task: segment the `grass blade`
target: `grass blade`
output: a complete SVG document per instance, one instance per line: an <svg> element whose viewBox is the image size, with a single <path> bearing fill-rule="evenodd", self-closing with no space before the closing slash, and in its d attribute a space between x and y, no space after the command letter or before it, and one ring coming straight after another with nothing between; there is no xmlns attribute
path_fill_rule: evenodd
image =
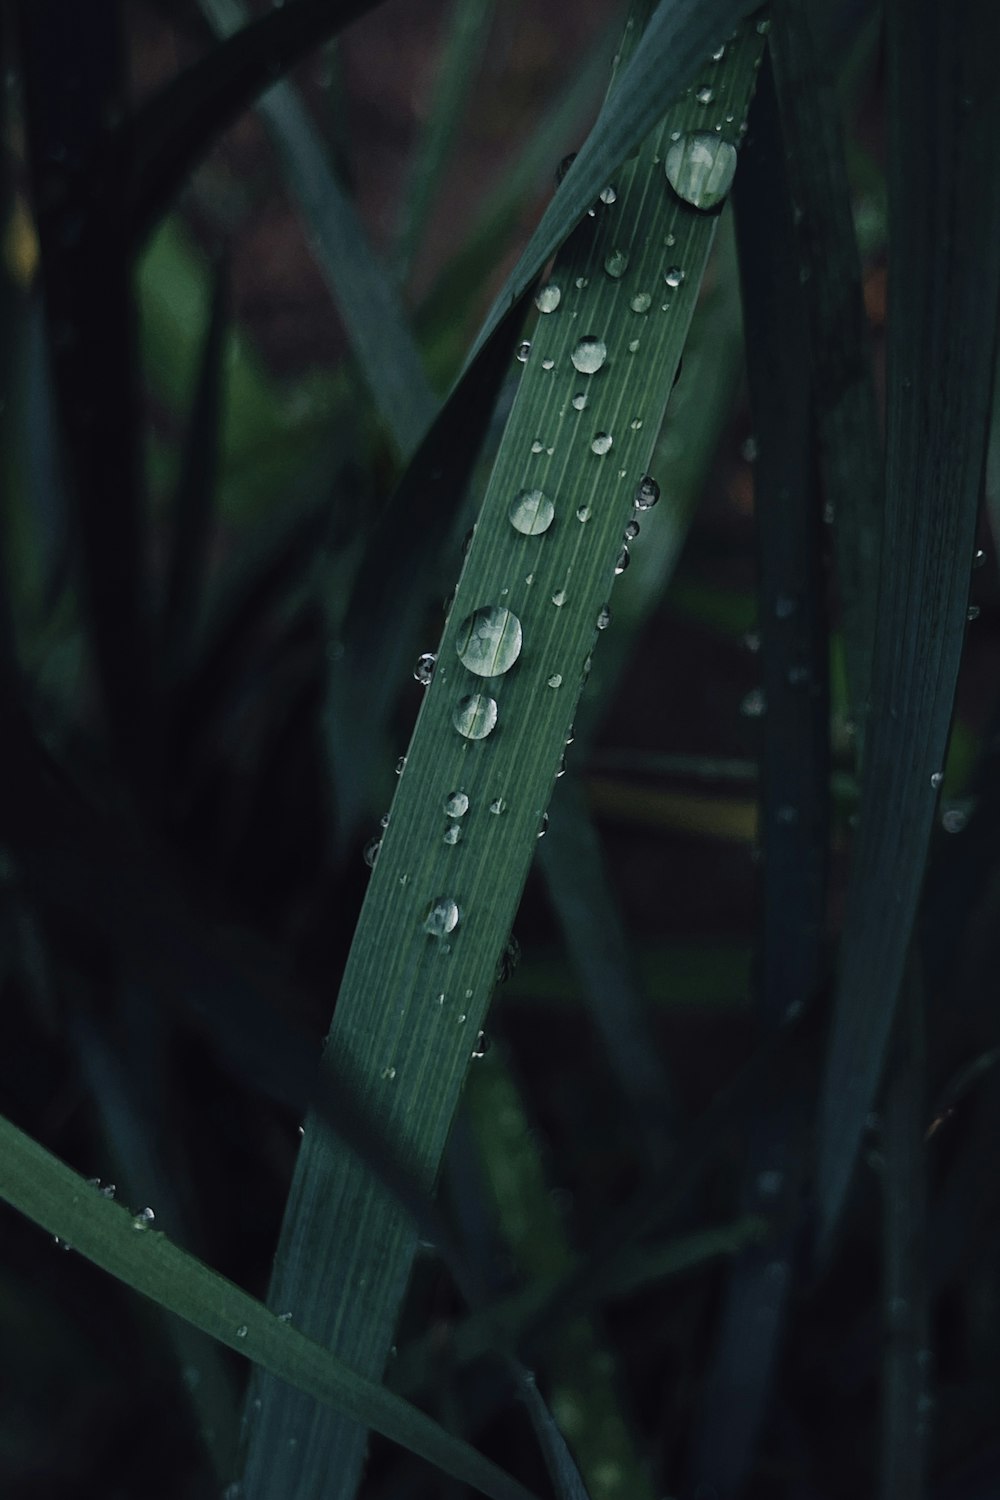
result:
<svg viewBox="0 0 1000 1500"><path fill-rule="evenodd" d="M576 707L585 658L597 639L621 550L621 538L668 399L717 219L679 199L672 204L670 259L665 262L659 208L664 192L663 158L672 128L713 130L735 142L754 78L762 40L752 27L739 33L715 68L712 106L686 98L617 176L617 200L600 220L587 220L556 261L560 306L540 319L451 611L368 891L334 1016L326 1058L365 1079L370 1111L380 1117L418 1184L432 1186L476 1033L485 1016L498 956L505 944ZM307 1125L269 1295L358 1368L382 1369L413 1253L412 1234L365 1173L322 1145ZM276 1389L268 1391L253 1431L244 1482L248 1498L293 1489L305 1500L328 1491L334 1473L340 1495L353 1494L364 1452L356 1434L333 1421L320 1425ZM517 503L521 491L538 486L559 510L550 534L538 533ZM444 838L452 791L469 798L457 840ZM335 1304L324 1291L332 1285L349 1289ZM481 663L473 653L483 640L493 642ZM649 233L647 215L656 212L657 234Z"/></svg>
<svg viewBox="0 0 1000 1500"><path fill-rule="evenodd" d="M125 1284L319 1401L334 1405L353 1419L380 1432L495 1500L530 1500L530 1492L409 1404L358 1375L252 1297L150 1228L145 1219L106 1197L10 1123L0 1117L0 1195L14 1207Z"/></svg>
<svg viewBox="0 0 1000 1500"><path fill-rule="evenodd" d="M332 294L361 371L402 459L409 459L431 423L437 404L429 386L419 351L409 329L399 295L374 254L355 206L330 165L329 157L294 87L283 81L270 88L257 104L310 232L310 242L321 271ZM232 34L246 18L241 0L200 0L202 9L223 34Z"/></svg>
<svg viewBox="0 0 1000 1500"><path fill-rule="evenodd" d="M860 822L847 901L833 1031L822 1091L818 1180L821 1251L828 1251L847 1194L864 1124L878 1087L920 893L945 754L965 627L975 522L985 463L1000 284L1000 180L995 170L995 141L1000 130L1000 103L991 63L1000 48L1000 11L969 1L945 13L927 0L889 6L891 110L889 325L886 543L880 567L879 608Z"/></svg>

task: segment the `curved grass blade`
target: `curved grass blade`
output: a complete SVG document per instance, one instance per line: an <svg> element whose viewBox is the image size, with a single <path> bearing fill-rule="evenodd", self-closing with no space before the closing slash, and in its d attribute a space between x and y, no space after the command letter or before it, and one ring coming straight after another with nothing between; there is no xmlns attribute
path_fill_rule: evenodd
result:
<svg viewBox="0 0 1000 1500"><path fill-rule="evenodd" d="M615 201L601 219L587 220L556 260L557 307L540 317L380 848L331 1027L327 1060L365 1081L369 1113L381 1117L403 1163L428 1190L434 1182L456 1102L535 846L581 688L585 659L609 618L604 609L620 561L622 536L663 415L718 219L677 197L668 246L647 231L646 213L668 192L662 161L673 129L702 128L735 147L762 43L752 25L728 46L708 102L686 98L617 176ZM320 1142L308 1125L293 1184L270 1295L358 1368L382 1369L414 1250L411 1231L366 1174ZM248 1498L293 1489L304 1500L328 1491L334 1473L340 1495L354 1494L364 1445L339 1422L317 1423L276 1388L268 1391L253 1430L244 1481ZM531 491L552 499L553 513L538 531ZM451 793L469 803L450 833ZM335 1303L328 1296L331 1285L346 1289Z"/></svg>
<svg viewBox="0 0 1000 1500"><path fill-rule="evenodd" d="M787 162L792 195L798 209L796 225L805 315L808 319L815 409L826 504L832 508L838 592L851 714L857 729L859 757L863 739L874 638L884 498L884 472L869 339L862 292L862 277L834 83L822 59L831 55L827 38L818 34L825 17L803 0L783 0L773 7L774 22L770 40L788 151Z"/></svg>
<svg viewBox="0 0 1000 1500"><path fill-rule="evenodd" d="M185 70L118 127L111 138L127 183L129 231L133 245L139 244L168 209L182 183L207 152L215 137L304 55L372 9L379 0L294 0L254 21Z"/></svg>
<svg viewBox="0 0 1000 1500"><path fill-rule="evenodd" d="M437 406L397 291L375 255L355 206L331 166L328 153L292 84L279 82L265 92L255 106L265 123L309 231L310 244L346 330L360 370L397 449L404 461L412 455L433 419ZM201 8L223 34L232 34L245 21L246 11L240 0L200 0Z"/></svg>
<svg viewBox="0 0 1000 1500"><path fill-rule="evenodd" d="M1000 105L991 63L1000 49L1000 11L968 1L945 13L928 0L889 6L891 106L889 312L886 541L880 568L880 595L860 822L847 901L833 1031L822 1091L818 1180L820 1253L827 1253L848 1191L865 1121L877 1090L917 909L947 743L965 626L975 522L985 463L1000 287L1000 177L995 171Z"/></svg>
<svg viewBox="0 0 1000 1500"><path fill-rule="evenodd" d="M16 1209L125 1284L320 1402L336 1406L354 1421L367 1425L495 1500L531 1500L530 1491L398 1397L358 1375L258 1301L150 1228L147 1219L106 1197L8 1121L0 1117L0 1195Z"/></svg>

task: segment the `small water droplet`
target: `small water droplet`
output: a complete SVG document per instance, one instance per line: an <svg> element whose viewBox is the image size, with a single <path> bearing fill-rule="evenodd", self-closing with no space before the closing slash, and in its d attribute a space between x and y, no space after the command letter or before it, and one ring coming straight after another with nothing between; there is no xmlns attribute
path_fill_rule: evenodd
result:
<svg viewBox="0 0 1000 1500"><path fill-rule="evenodd" d="M502 797L498 797L491 802L489 806L490 813L494 815L502 815L506 810L506 802Z"/></svg>
<svg viewBox="0 0 1000 1500"><path fill-rule="evenodd" d="M617 198L616 188L610 184L601 191L599 196L602 203L609 206L615 203Z"/></svg>
<svg viewBox="0 0 1000 1500"><path fill-rule="evenodd" d="M497 962L495 977L495 983L505 983L511 976L519 962L521 950L519 942L515 935L511 932Z"/></svg>
<svg viewBox="0 0 1000 1500"><path fill-rule="evenodd" d="M707 84L697 90L695 97L698 103L705 105L712 103L714 99L714 91Z"/></svg>
<svg viewBox="0 0 1000 1500"><path fill-rule="evenodd" d="M236 1328L236 1337L241 1340L246 1338L248 1335L248 1326L244 1324Z"/></svg>
<svg viewBox="0 0 1000 1500"><path fill-rule="evenodd" d="M464 737L471 740L478 740L487 737L496 726L498 715L498 708L495 700L487 695L475 693L461 697L453 712L452 721L457 731Z"/></svg>
<svg viewBox="0 0 1000 1500"><path fill-rule="evenodd" d="M711 53L711 59L713 62L717 62L721 61L725 54L726 48L724 43Z"/></svg>
<svg viewBox="0 0 1000 1500"><path fill-rule="evenodd" d="M629 342L627 351L633 354L637 352L640 346L640 340L637 337Z"/></svg>
<svg viewBox="0 0 1000 1500"><path fill-rule="evenodd" d="M943 813L941 819L942 828L946 833L955 834L962 832L968 824L969 816L968 808L960 804L956 804L946 809Z"/></svg>
<svg viewBox="0 0 1000 1500"><path fill-rule="evenodd" d="M543 814L539 828L536 836L539 840L544 837L548 829L549 823L549 815L547 812Z"/></svg>
<svg viewBox="0 0 1000 1500"><path fill-rule="evenodd" d="M576 393L571 400L571 405L575 410L580 411L586 407L587 399L584 393Z"/></svg>
<svg viewBox="0 0 1000 1500"><path fill-rule="evenodd" d="M376 836L367 841L363 851L363 859L365 864L370 868L374 868L376 862L378 857L382 842L380 837Z"/></svg>
<svg viewBox="0 0 1000 1500"><path fill-rule="evenodd" d="M423 687L428 687L432 679L437 658L435 653L422 653L418 659L413 672L414 679Z"/></svg>
<svg viewBox="0 0 1000 1500"><path fill-rule="evenodd" d="M771 22L769 18L763 18L756 23L756 30L759 35L764 36L768 34L771 28Z"/></svg>
<svg viewBox="0 0 1000 1500"><path fill-rule="evenodd" d="M579 340L571 356L572 365L581 373L593 375L603 366L607 357L607 348L604 340L594 335L587 335Z"/></svg>
<svg viewBox="0 0 1000 1500"><path fill-rule="evenodd" d="M549 687L555 689L559 688L562 684L563 679L560 673L554 673L548 677L547 682Z"/></svg>
<svg viewBox="0 0 1000 1500"><path fill-rule="evenodd" d="M602 631L608 628L611 622L612 618L611 610L609 605L606 604L601 607L596 620L596 628Z"/></svg>
<svg viewBox="0 0 1000 1500"><path fill-rule="evenodd" d="M540 535L548 529L554 517L554 504L540 489L522 489L511 503L508 512L509 519L515 530L524 535Z"/></svg>
<svg viewBox="0 0 1000 1500"><path fill-rule="evenodd" d="M395 1066L390 1065L383 1068L380 1075L384 1081L393 1081L396 1076L396 1070Z"/></svg>
<svg viewBox="0 0 1000 1500"><path fill-rule="evenodd" d="M690 132L669 146L664 162L665 175L674 191L681 199L704 212L718 207L726 198L732 185L737 163L736 149L731 143L708 132Z"/></svg>
<svg viewBox="0 0 1000 1500"><path fill-rule="evenodd" d="M531 452L536 455L541 453L544 449L544 445L542 441L536 438L531 445Z"/></svg>
<svg viewBox="0 0 1000 1500"><path fill-rule="evenodd" d="M643 423L641 418L634 418L630 423L630 429L634 431L641 430Z"/></svg>
<svg viewBox="0 0 1000 1500"><path fill-rule="evenodd" d="M547 357L542 360L542 369L546 371L551 371L555 365L555 361L552 357Z"/></svg>
<svg viewBox="0 0 1000 1500"><path fill-rule="evenodd" d="M147 1206L134 1216L132 1220L132 1226L135 1231L146 1231L155 1219L155 1214L151 1207Z"/></svg>
<svg viewBox="0 0 1000 1500"><path fill-rule="evenodd" d="M984 549L979 548L974 552L972 564L973 569L980 569L986 564L986 553Z"/></svg>
<svg viewBox="0 0 1000 1500"><path fill-rule="evenodd" d="M459 658L468 670L481 677L494 677L507 672L515 663L520 653L522 644L522 629L518 617L502 605L488 605L480 608L467 617L460 627L456 647Z"/></svg>
<svg viewBox="0 0 1000 1500"><path fill-rule="evenodd" d="M562 607L566 601L567 593L565 589L557 589L552 596L552 603L558 607Z"/></svg>
<svg viewBox="0 0 1000 1500"><path fill-rule="evenodd" d="M397 777L402 775L407 762L407 757L403 754L397 761L395 768L395 774Z"/></svg>
<svg viewBox="0 0 1000 1500"><path fill-rule="evenodd" d="M981 612L980 605L972 604L967 608L966 617L967 621L971 623L978 619Z"/></svg>
<svg viewBox="0 0 1000 1500"><path fill-rule="evenodd" d="M453 932L458 925L460 917L459 907L451 897L440 896L432 902L423 920L423 930L431 936L442 937Z"/></svg>
<svg viewBox="0 0 1000 1500"><path fill-rule="evenodd" d="M652 295L646 291L641 291L633 296L630 302L630 307L632 311L641 314L648 312L652 302Z"/></svg>
<svg viewBox="0 0 1000 1500"><path fill-rule="evenodd" d="M278 1314L278 1321L284 1324L290 1324L292 1320L292 1311L286 1311ZM256 1409L260 1409L261 1404L258 1399L255 1403Z"/></svg>
<svg viewBox="0 0 1000 1500"><path fill-rule="evenodd" d="M483 1058L489 1050L490 1042L484 1031L480 1030L477 1036L476 1042L471 1054L471 1059L476 1060Z"/></svg>
<svg viewBox="0 0 1000 1500"><path fill-rule="evenodd" d="M684 279L684 273L682 269L676 265L668 268L664 273L664 279L667 285L673 289L678 288L682 283Z"/></svg>
<svg viewBox="0 0 1000 1500"><path fill-rule="evenodd" d="M535 297L535 304L541 314L549 314L557 309L561 300L561 289L555 283L550 283L539 289Z"/></svg>
<svg viewBox="0 0 1000 1500"><path fill-rule="evenodd" d="M631 541L638 537L640 530L640 525L638 521L633 519L625 526L624 536L626 541Z"/></svg>
<svg viewBox="0 0 1000 1500"><path fill-rule="evenodd" d="M616 560L615 569L615 576L619 576L628 568L630 561L630 554L627 546L623 544Z"/></svg>
<svg viewBox="0 0 1000 1500"><path fill-rule="evenodd" d="M944 781L944 773L940 771L931 774L930 781L931 787L936 790L942 786Z"/></svg>
<svg viewBox="0 0 1000 1500"><path fill-rule="evenodd" d="M575 279L575 287L579 290L585 289L589 284L589 279L584 276L580 276Z"/></svg>
<svg viewBox="0 0 1000 1500"><path fill-rule="evenodd" d="M591 518L592 513L590 505L582 505L577 508L576 515L577 519L582 523L587 523Z"/></svg>
<svg viewBox="0 0 1000 1500"><path fill-rule="evenodd" d="M446 845L453 846L457 844L462 838L462 827L457 823L452 823L447 827L443 836L443 840Z"/></svg>
<svg viewBox="0 0 1000 1500"><path fill-rule="evenodd" d="M595 434L590 444L592 452L598 455L603 456L609 451L613 444L613 438L609 433L601 431Z"/></svg>
<svg viewBox="0 0 1000 1500"><path fill-rule="evenodd" d="M609 252L604 261L604 268L607 275L614 280L620 279L627 269L629 262L628 254L619 248L615 248Z"/></svg>
<svg viewBox="0 0 1000 1500"><path fill-rule="evenodd" d="M743 716L750 718L759 718L766 712L765 696L762 689L754 688L745 695L740 704L740 711Z"/></svg>
<svg viewBox="0 0 1000 1500"><path fill-rule="evenodd" d="M521 363L526 363L530 355L531 347L530 341L525 340L520 343L516 352L516 360Z"/></svg>

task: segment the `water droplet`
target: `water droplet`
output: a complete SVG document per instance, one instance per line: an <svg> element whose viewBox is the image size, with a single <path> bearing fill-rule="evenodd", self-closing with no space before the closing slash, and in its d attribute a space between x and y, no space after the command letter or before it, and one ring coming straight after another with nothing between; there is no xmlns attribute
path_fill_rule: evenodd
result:
<svg viewBox="0 0 1000 1500"><path fill-rule="evenodd" d="M548 529L554 517L554 503L538 488L521 490L511 503L508 512L509 519L515 530L524 535L540 535Z"/></svg>
<svg viewBox="0 0 1000 1500"><path fill-rule="evenodd" d="M629 342L628 347L628 352L635 354L637 352L640 346L640 340L637 337Z"/></svg>
<svg viewBox="0 0 1000 1500"><path fill-rule="evenodd" d="M531 349L531 342L526 340L520 343L516 352L516 359L523 364L527 362Z"/></svg>
<svg viewBox="0 0 1000 1500"><path fill-rule="evenodd" d="M572 365L581 373L591 375L597 372L604 364L607 356L607 348L604 340L594 335L587 335L579 340L571 356Z"/></svg>
<svg viewBox="0 0 1000 1500"><path fill-rule="evenodd" d="M501 605L483 606L465 619L460 628L456 648L459 658L468 670L481 677L493 677L507 672L515 663L520 653L522 644L522 629L518 617Z"/></svg>
<svg viewBox="0 0 1000 1500"><path fill-rule="evenodd" d="M278 1321L284 1324L290 1324L292 1320L292 1311L285 1311L278 1315ZM256 1409L260 1410L260 1402L258 1399L255 1404Z"/></svg>
<svg viewBox="0 0 1000 1500"><path fill-rule="evenodd" d="M611 448L613 443L613 439L611 435L605 432L597 432L591 442L591 450L596 454L602 456L606 454Z"/></svg>
<svg viewBox="0 0 1000 1500"><path fill-rule="evenodd" d="M740 711L743 716L750 718L759 718L766 712L765 696L762 689L754 688L745 695L740 704Z"/></svg>
<svg viewBox="0 0 1000 1500"><path fill-rule="evenodd" d="M561 159L557 167L555 175L555 182L557 187L562 183L569 169L576 157L576 153L574 152L566 155Z"/></svg>
<svg viewBox="0 0 1000 1500"><path fill-rule="evenodd" d="M943 812L941 822L943 830L950 834L956 834L962 832L968 824L969 816L968 808L960 804L956 804Z"/></svg>
<svg viewBox="0 0 1000 1500"><path fill-rule="evenodd" d="M452 846L458 843L462 837L462 827L457 823L452 823L446 828L443 839L446 845Z"/></svg>
<svg viewBox="0 0 1000 1500"><path fill-rule="evenodd" d="M428 687L432 679L437 658L435 653L423 653L418 659L413 672L414 679L423 687Z"/></svg>
<svg viewBox="0 0 1000 1500"><path fill-rule="evenodd" d="M695 96L698 103L705 105L712 103L714 99L714 92L711 87L706 85L699 88Z"/></svg>
<svg viewBox="0 0 1000 1500"><path fill-rule="evenodd" d="M407 757L403 754L397 761L395 768L395 774L397 777L402 775L406 765Z"/></svg>
<svg viewBox="0 0 1000 1500"><path fill-rule="evenodd" d="M539 289L535 297L535 304L541 314L549 314L556 310L561 300L561 289L555 283L550 283Z"/></svg>
<svg viewBox="0 0 1000 1500"><path fill-rule="evenodd" d="M381 837L375 836L368 841L364 848L363 853L364 863L370 868L374 868L381 846Z"/></svg>
<svg viewBox="0 0 1000 1500"><path fill-rule="evenodd" d="M463 791L453 791L444 799L443 810L446 816L450 818L459 818L465 815L468 810L470 804L468 795Z"/></svg>
<svg viewBox="0 0 1000 1500"><path fill-rule="evenodd" d="M555 673L550 675L547 681L549 687L555 689L559 688L562 684L563 679L560 673Z"/></svg>
<svg viewBox="0 0 1000 1500"><path fill-rule="evenodd" d="M495 975L495 983L505 983L511 976L519 962L521 950L519 942L515 935L511 933L498 960Z"/></svg>
<svg viewBox="0 0 1000 1500"><path fill-rule="evenodd" d="M608 206L612 205L616 202L617 196L616 190L614 186L610 184L601 191L599 196L601 202Z"/></svg>
<svg viewBox="0 0 1000 1500"><path fill-rule="evenodd" d="M248 1326L244 1324L237 1327L236 1332L237 1339L245 1339L248 1335Z"/></svg>
<svg viewBox="0 0 1000 1500"><path fill-rule="evenodd" d="M630 430L636 431L641 430L643 423L640 418L634 418L630 423Z"/></svg>
<svg viewBox="0 0 1000 1500"><path fill-rule="evenodd" d="M584 409L587 403L587 399L584 393L576 393L571 400L571 405L575 410L580 411Z"/></svg>
<svg viewBox="0 0 1000 1500"><path fill-rule="evenodd" d="M640 529L640 525L638 521L633 519L625 526L624 536L626 541L632 541L639 535Z"/></svg>
<svg viewBox="0 0 1000 1500"><path fill-rule="evenodd" d="M721 61L725 54L726 49L725 44L721 44L711 55L711 59L713 62L717 62Z"/></svg>
<svg viewBox="0 0 1000 1500"><path fill-rule="evenodd" d="M609 252L604 261L604 268L607 275L614 280L620 279L627 269L629 261L628 254L619 248L615 248Z"/></svg>
<svg viewBox="0 0 1000 1500"><path fill-rule="evenodd" d="M380 819L380 825L383 830L388 827L391 819L391 812L385 812Z"/></svg>
<svg viewBox="0 0 1000 1500"><path fill-rule="evenodd" d="M132 1226L135 1231L146 1231L155 1219L155 1214L151 1207L147 1206L132 1218Z"/></svg>
<svg viewBox="0 0 1000 1500"><path fill-rule="evenodd" d="M544 445L542 441L536 438L531 445L531 452L536 455L541 453L544 449Z"/></svg>
<svg viewBox="0 0 1000 1500"><path fill-rule="evenodd" d="M615 576L619 576L626 570L629 565L630 559L630 554L627 546L623 544L616 560L615 569Z"/></svg>
<svg viewBox="0 0 1000 1500"><path fill-rule="evenodd" d="M552 596L552 603L560 608L566 602L567 594L566 589L557 589Z"/></svg>
<svg viewBox="0 0 1000 1500"><path fill-rule="evenodd" d="M561 757L559 765L556 772L556 779L560 779L566 774L567 766L567 762L565 752L564 752Z"/></svg>
<svg viewBox="0 0 1000 1500"><path fill-rule="evenodd" d="M931 787L936 790L942 786L944 781L944 773L940 771L931 774L930 781Z"/></svg>
<svg viewBox="0 0 1000 1500"><path fill-rule="evenodd" d="M390 1065L382 1068L380 1075L384 1081L393 1081L396 1076L396 1070L395 1066Z"/></svg>
<svg viewBox="0 0 1000 1500"><path fill-rule="evenodd" d="M489 1040L484 1031L480 1030L478 1033L476 1042L470 1057L474 1060L480 1059L485 1056L489 1049L490 1044Z"/></svg>
<svg viewBox="0 0 1000 1500"><path fill-rule="evenodd" d="M547 831L549 824L549 815L546 811L542 817L538 832L536 836L539 839L543 838Z"/></svg>
<svg viewBox="0 0 1000 1500"><path fill-rule="evenodd" d="M601 608L598 614L595 627L599 630L604 630L608 628L611 622L612 618L611 610L609 605L605 604Z"/></svg>
<svg viewBox="0 0 1000 1500"><path fill-rule="evenodd" d="M664 279L667 285L674 289L678 288L682 283L684 279L684 272L679 266L670 266L664 273Z"/></svg>
<svg viewBox="0 0 1000 1500"><path fill-rule="evenodd" d="M502 815L506 810L506 802L502 797L498 797L491 802L489 806L490 813L496 815Z"/></svg>
<svg viewBox="0 0 1000 1500"><path fill-rule="evenodd" d="M972 604L968 608L966 614L967 621L971 623L978 619L980 614L981 610L979 605Z"/></svg>
<svg viewBox="0 0 1000 1500"><path fill-rule="evenodd" d="M453 712L452 721L457 731L466 739L477 740L487 737L497 725L498 709L495 700L485 694L475 693L461 697Z"/></svg>
<svg viewBox="0 0 1000 1500"><path fill-rule="evenodd" d="M552 357L547 357L542 360L542 369L546 371L551 371L555 365L555 361Z"/></svg>
<svg viewBox="0 0 1000 1500"><path fill-rule="evenodd" d="M984 566L986 562L986 553L984 549L978 548L974 553L972 565L973 569L978 569Z"/></svg>
<svg viewBox="0 0 1000 1500"><path fill-rule="evenodd" d="M730 143L708 132L691 132L669 146L664 163L665 174L675 194L695 208L708 211L715 208L725 200L731 188L737 164L736 148Z"/></svg>
<svg viewBox="0 0 1000 1500"><path fill-rule="evenodd" d="M584 276L580 276L575 279L575 287L579 290L585 289L589 284L589 279Z"/></svg>
<svg viewBox="0 0 1000 1500"><path fill-rule="evenodd" d="M582 505L577 508L576 515L577 519L582 523L586 523L590 520L592 513L590 505Z"/></svg>
<svg viewBox="0 0 1000 1500"><path fill-rule="evenodd" d="M641 314L648 312L652 302L652 295L645 290L634 295L630 302L631 311Z"/></svg>
<svg viewBox="0 0 1000 1500"><path fill-rule="evenodd" d="M454 931L459 922L460 914L458 906L452 898L441 896L432 901L423 922L423 930L434 937L442 937Z"/></svg>
<svg viewBox="0 0 1000 1500"><path fill-rule="evenodd" d="M756 25L756 30L759 35L764 36L768 34L771 28L771 22L769 18L765 18L758 21Z"/></svg>

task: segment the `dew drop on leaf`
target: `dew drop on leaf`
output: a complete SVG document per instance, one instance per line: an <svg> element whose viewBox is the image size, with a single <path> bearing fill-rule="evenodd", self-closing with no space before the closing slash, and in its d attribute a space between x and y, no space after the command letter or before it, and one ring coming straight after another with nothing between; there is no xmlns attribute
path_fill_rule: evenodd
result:
<svg viewBox="0 0 1000 1500"><path fill-rule="evenodd" d="M561 289L555 283L550 283L539 289L535 297L535 305L542 314L549 314L557 309L561 300Z"/></svg>
<svg viewBox="0 0 1000 1500"><path fill-rule="evenodd" d="M604 431L596 433L591 442L591 450L596 454L600 456L604 455L609 451L613 444L613 439L611 435Z"/></svg>
<svg viewBox="0 0 1000 1500"><path fill-rule="evenodd" d="M550 526L554 517L554 505L541 489L522 489L511 503L508 512L509 519L515 530L524 535L538 535L544 533Z"/></svg>
<svg viewBox="0 0 1000 1500"><path fill-rule="evenodd" d="M437 658L434 653L423 653L418 659L413 672L414 679L422 686L427 687L432 679Z"/></svg>
<svg viewBox="0 0 1000 1500"><path fill-rule="evenodd" d="M604 630L608 628L612 619L611 611L609 605L605 604L601 608L598 614L595 627L599 630Z"/></svg>
<svg viewBox="0 0 1000 1500"><path fill-rule="evenodd" d="M607 357L607 348L604 340L594 335L587 335L579 340L571 355L572 364L580 373L591 375L601 369Z"/></svg>
<svg viewBox="0 0 1000 1500"><path fill-rule="evenodd" d="M459 658L468 670L479 676L492 677L505 673L514 665L520 653L522 644L522 629L518 617L502 605L489 605L480 608L467 617L460 627L456 647Z"/></svg>
<svg viewBox="0 0 1000 1500"><path fill-rule="evenodd" d="M504 813L506 809L506 802L502 797L498 797L491 802L489 808L490 813L496 815L500 815Z"/></svg>
<svg viewBox="0 0 1000 1500"><path fill-rule="evenodd" d="M578 411L583 410L588 402L584 393L577 393L572 397L571 402L572 407Z"/></svg>
<svg viewBox="0 0 1000 1500"><path fill-rule="evenodd" d="M652 297L650 293L646 291L641 291L633 296L630 302L630 307L632 311L642 314L648 312L652 302Z"/></svg>
<svg viewBox="0 0 1000 1500"><path fill-rule="evenodd" d="M462 827L456 822L448 825L443 836L443 841L446 845L453 846L462 840Z"/></svg>
<svg viewBox="0 0 1000 1500"><path fill-rule="evenodd" d="M558 673L553 673L547 680L548 686L553 689L558 689L562 684L562 676Z"/></svg>
<svg viewBox="0 0 1000 1500"><path fill-rule="evenodd" d="M615 576L620 576L629 567L630 555L628 547L623 545L616 560L615 569Z"/></svg>
<svg viewBox="0 0 1000 1500"><path fill-rule="evenodd" d="M431 936L442 937L453 932L459 924L460 914L457 903L450 897L440 896L431 903L423 922L423 930Z"/></svg>
<svg viewBox="0 0 1000 1500"><path fill-rule="evenodd" d="M731 188L737 164L737 154L734 145L709 132L689 132L671 144L666 154L664 166L666 176L675 193L684 201L696 208L705 211L714 209L725 200Z"/></svg>
<svg viewBox="0 0 1000 1500"><path fill-rule="evenodd" d="M629 261L628 254L619 248L613 248L604 259L604 268L607 275L613 280L621 279L627 269Z"/></svg>
<svg viewBox="0 0 1000 1500"><path fill-rule="evenodd" d="M450 818L458 818L464 816L469 807L469 796L463 791L452 791L444 800L443 809L446 816Z"/></svg>
<svg viewBox="0 0 1000 1500"><path fill-rule="evenodd" d="M521 364L526 363L529 357L531 349L531 342L526 340L520 343L516 352L516 358Z"/></svg>
<svg viewBox="0 0 1000 1500"><path fill-rule="evenodd" d="M667 285L674 289L678 288L682 283L684 279L684 272L679 266L670 266L664 273L664 279Z"/></svg>
<svg viewBox="0 0 1000 1500"><path fill-rule="evenodd" d="M472 740L479 740L487 737L496 726L498 715L496 700L485 694L475 693L461 697L454 710L452 720L455 729L465 738Z"/></svg>
<svg viewBox="0 0 1000 1500"><path fill-rule="evenodd" d="M660 497L660 487L656 480L646 473L640 480L634 496L634 506L636 510L646 511L655 506Z"/></svg>
<svg viewBox="0 0 1000 1500"><path fill-rule="evenodd" d="M381 838L376 836L369 840L365 846L363 852L364 863L370 868L374 868L381 846Z"/></svg>

